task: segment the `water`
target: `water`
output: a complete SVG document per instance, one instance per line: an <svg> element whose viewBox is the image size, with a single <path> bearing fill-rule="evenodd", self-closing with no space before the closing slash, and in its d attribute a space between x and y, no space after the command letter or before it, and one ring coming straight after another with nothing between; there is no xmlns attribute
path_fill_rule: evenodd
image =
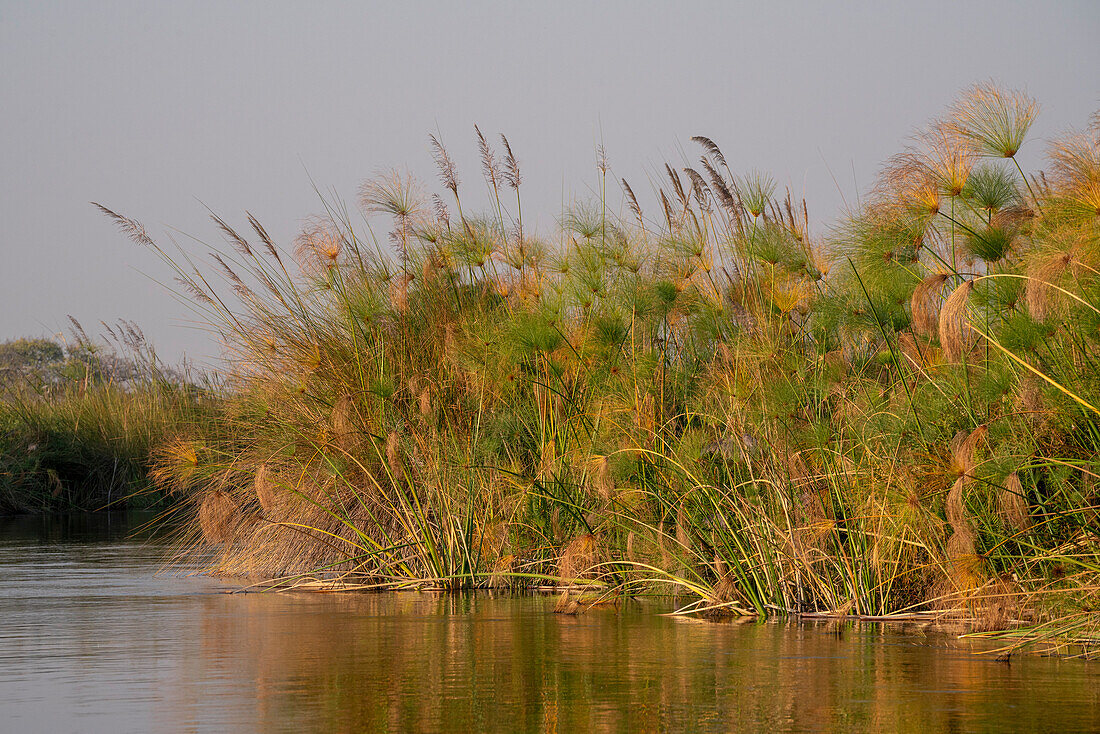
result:
<svg viewBox="0 0 1100 734"><path fill-rule="evenodd" d="M1100 663L1015 656L1009 666L975 654L973 645L930 630L880 625L714 624L661 617L651 605L631 604L574 618L551 614L552 600L545 597L398 593L373 595L227 594L227 583L206 578L158 574L164 548L129 536L131 526L118 517L0 520L0 730L56 732L395 731L1095 731L1100 730Z"/></svg>

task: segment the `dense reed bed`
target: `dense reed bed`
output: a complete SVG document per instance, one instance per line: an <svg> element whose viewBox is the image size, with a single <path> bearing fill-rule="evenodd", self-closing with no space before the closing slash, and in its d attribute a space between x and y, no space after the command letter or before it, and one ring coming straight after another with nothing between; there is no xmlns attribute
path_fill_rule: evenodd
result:
<svg viewBox="0 0 1100 734"><path fill-rule="evenodd" d="M681 171L668 166L652 212L597 158L598 198L569 208L556 235L546 240L523 228L520 166L505 138L497 148L477 130L490 206L475 216L447 149L432 137L443 190L430 197L406 174L383 174L362 185L359 202L366 224L340 203L328 201L288 253L249 215L247 231L215 218L227 242L208 271L164 252L137 222L105 209L133 239L163 254L230 350L229 395L218 411L219 437L184 430L160 446L155 474L162 487L189 495L193 522L185 544L218 548L212 571L286 579L329 578L369 588L585 585L612 593L669 593L700 614L930 616L1052 641L1094 640L1100 631L1097 499L1100 387L1097 375L1100 280L1100 120L1050 143L1045 168L1028 173L1016 161L1038 108L1023 94L981 84L913 136L910 146L887 163L874 190L828 234L811 233L807 205L780 193L766 173L737 171L712 140L697 137L701 158Z"/></svg>
<svg viewBox="0 0 1100 734"><path fill-rule="evenodd" d="M166 506L168 498L153 485L149 477L155 448L173 431L197 421L203 410L203 390L190 383L184 375L160 364L135 323L125 322L104 328L109 332L107 343L92 341L74 320L72 343L67 346L48 339L14 340L0 344L0 515L18 513L89 511Z"/></svg>

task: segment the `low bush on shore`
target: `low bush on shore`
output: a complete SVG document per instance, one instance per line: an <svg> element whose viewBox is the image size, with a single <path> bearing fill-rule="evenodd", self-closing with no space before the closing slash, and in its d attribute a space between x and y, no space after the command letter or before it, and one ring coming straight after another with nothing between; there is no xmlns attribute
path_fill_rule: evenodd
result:
<svg viewBox="0 0 1100 734"><path fill-rule="evenodd" d="M111 334L133 347L132 354L93 343L74 322L74 343L68 347L48 339L19 339L0 344L0 514L81 511L164 505L165 496L154 488L149 477L154 450L174 428L196 417L203 392L192 386L181 375L158 364L135 324L124 323L110 329Z"/></svg>
<svg viewBox="0 0 1100 734"><path fill-rule="evenodd" d="M699 163L678 170L668 166L653 210L644 209L627 181L616 182L600 151L596 201L571 207L551 240L524 230L521 169L506 138L496 147L477 130L490 206L475 216L445 146L432 139L442 190L429 198L406 174L382 174L363 185L359 202L370 226L361 229L337 201L304 229L292 253L279 247L251 215L246 230L215 217L228 245L212 257L220 281L165 253L136 221L105 209L132 238L164 255L206 319L218 327L231 351L227 398L217 406L218 435L181 429L159 444L154 474L161 488L189 496L193 523L185 542L219 549L214 571L288 578L318 575L372 587L433 586L449 588L593 583L628 592L664 590L681 596L687 610L710 614L940 614L995 630L1029 627L1055 639L1096 638L1100 572L1097 531L1100 407L1100 122L1050 142L1046 167L1026 173L1016 159L1038 109L1024 94L979 84L890 161L865 202L825 236L811 231L808 210L762 173L735 170L712 140L698 137Z"/></svg>

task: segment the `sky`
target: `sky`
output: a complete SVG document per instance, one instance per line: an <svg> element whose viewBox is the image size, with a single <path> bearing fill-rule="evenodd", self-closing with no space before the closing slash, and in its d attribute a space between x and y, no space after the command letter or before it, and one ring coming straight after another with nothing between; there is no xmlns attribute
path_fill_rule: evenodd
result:
<svg viewBox="0 0 1100 734"><path fill-rule="evenodd" d="M406 169L439 191L427 135L438 134L452 153L467 191L482 192L474 124L491 137L507 133L524 172L525 224L550 235L563 205L591 197L596 185L595 150L604 145L615 179L626 177L645 205L664 160L681 167L699 158L690 136L706 135L718 142L735 172L761 168L810 204L811 218L822 231L867 191L880 167L922 123L939 114L969 85L986 79L1024 90L1040 101L1042 112L1019 158L1025 169L1041 165L1044 141L1068 127L1083 127L1100 102L1100 2L725 2L173 2L0 2L0 339L61 334L73 315L92 333L122 317L137 322L169 362L185 354L201 366L218 363L219 344L169 286L171 270L152 253L126 240L89 202L96 201L143 222L158 241L201 257L218 238L210 210L243 227L248 210L288 249L305 218L322 210L315 186L353 204L359 183L386 168Z"/></svg>

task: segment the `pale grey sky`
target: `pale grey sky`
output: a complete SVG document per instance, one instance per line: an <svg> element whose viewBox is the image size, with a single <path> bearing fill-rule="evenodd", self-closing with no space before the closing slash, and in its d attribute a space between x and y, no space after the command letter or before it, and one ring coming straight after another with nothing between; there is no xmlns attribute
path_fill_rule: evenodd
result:
<svg viewBox="0 0 1100 734"><path fill-rule="evenodd" d="M285 2L0 2L0 338L61 332L70 313L89 325L122 317L137 320L167 358L185 351L200 363L218 355L217 345L191 324L188 310L151 279L166 279L169 271L154 256L125 240L87 202L97 200L144 222L155 236L171 228L208 241L218 240L203 203L238 225L253 211L281 241L289 243L302 219L320 208L309 177L352 203L358 183L380 167L405 167L436 185L426 136L439 130L471 191L481 190L472 126L508 135L525 171L525 208L548 233L564 200L585 196L594 182L594 148L602 139L617 177L625 176L641 195L660 163L699 155L688 137L702 133L718 141L734 169L762 168L809 201L813 216L826 223L870 184L878 167L914 128L941 111L966 85L990 78L1031 92L1043 109L1022 162L1039 162L1043 139L1070 125L1081 127L1100 103L1100 1L1068 2L540 2L289 3ZM177 233L179 241L198 255L206 249Z"/></svg>

